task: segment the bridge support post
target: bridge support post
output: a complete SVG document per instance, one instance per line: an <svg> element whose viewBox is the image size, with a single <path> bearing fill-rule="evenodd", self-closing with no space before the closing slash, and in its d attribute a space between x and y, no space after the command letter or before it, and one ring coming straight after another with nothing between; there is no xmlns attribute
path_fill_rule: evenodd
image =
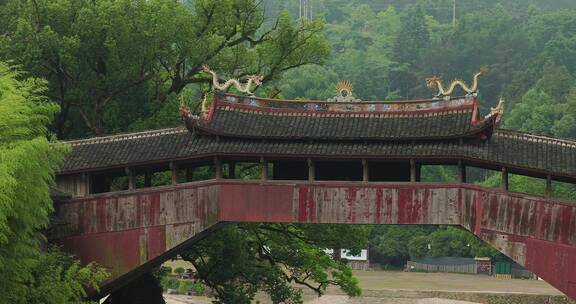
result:
<svg viewBox="0 0 576 304"><path fill-rule="evenodd" d="M176 185L178 183L177 174L177 169L178 169L176 164L175 163L171 161L169 164L169 165L171 172L171 181L172 185Z"/></svg>
<svg viewBox="0 0 576 304"><path fill-rule="evenodd" d="M546 186L546 195L548 198L552 197L552 179L551 175L547 175Z"/></svg>
<svg viewBox="0 0 576 304"><path fill-rule="evenodd" d="M314 161L310 158L307 159L308 167L308 177L309 181L314 181L315 179L315 166Z"/></svg>
<svg viewBox="0 0 576 304"><path fill-rule="evenodd" d="M148 170L146 170L144 174L144 187L151 187L152 185L152 172Z"/></svg>
<svg viewBox="0 0 576 304"><path fill-rule="evenodd" d="M509 189L509 184L508 171L506 167L503 167L501 173L501 189L505 191L508 191Z"/></svg>
<svg viewBox="0 0 576 304"><path fill-rule="evenodd" d="M461 183L466 183L466 167L460 159L458 162L458 182Z"/></svg>
<svg viewBox="0 0 576 304"><path fill-rule="evenodd" d="M78 195L83 197L88 196L91 192L91 187L90 176L86 173L85 172L81 174L81 188L78 194Z"/></svg>
<svg viewBox="0 0 576 304"><path fill-rule="evenodd" d="M125 172L128 178L128 190L132 190L136 189L136 181L135 174L133 169L129 167L127 167L126 169L125 167Z"/></svg>
<svg viewBox="0 0 576 304"><path fill-rule="evenodd" d="M369 170L368 161L366 159L362 159L363 173L363 182L368 182L369 180Z"/></svg>
<svg viewBox="0 0 576 304"><path fill-rule="evenodd" d="M410 182L416 182L417 180L417 168L416 163L414 159L411 159L410 162Z"/></svg>
<svg viewBox="0 0 576 304"><path fill-rule="evenodd" d="M214 158L215 172L215 178L217 179L221 179L222 177L222 167L221 160L217 157Z"/></svg>
<svg viewBox="0 0 576 304"><path fill-rule="evenodd" d="M264 181L268 180L268 162L262 157L261 159L260 157L261 169L261 179Z"/></svg>
<svg viewBox="0 0 576 304"><path fill-rule="evenodd" d="M235 174L235 170L236 164L234 161L230 161L228 164L228 178L230 179L234 179L236 178Z"/></svg>

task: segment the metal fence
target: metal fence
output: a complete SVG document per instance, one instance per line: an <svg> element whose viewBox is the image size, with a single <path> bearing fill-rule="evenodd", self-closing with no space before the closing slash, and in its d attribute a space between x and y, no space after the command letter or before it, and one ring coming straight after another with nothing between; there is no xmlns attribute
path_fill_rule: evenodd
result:
<svg viewBox="0 0 576 304"><path fill-rule="evenodd" d="M452 265L435 265L419 263L418 262L408 261L407 263L407 267L409 271L415 271L438 272L443 272L462 273L466 273L477 274L477 269L476 264Z"/></svg>

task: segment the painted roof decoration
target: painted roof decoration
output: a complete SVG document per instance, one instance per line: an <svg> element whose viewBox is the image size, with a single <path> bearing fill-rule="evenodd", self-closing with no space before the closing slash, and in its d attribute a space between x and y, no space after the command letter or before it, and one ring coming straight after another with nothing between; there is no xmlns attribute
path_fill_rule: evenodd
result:
<svg viewBox="0 0 576 304"><path fill-rule="evenodd" d="M203 112L200 116L191 115L185 107L181 112L189 130L196 133L235 138L341 140L409 140L474 139L487 140L497 127L503 112L503 101L485 117L480 117L477 100L478 78L486 73L485 68L473 75L473 83L469 87L463 80L455 80L446 88L439 77L427 78L427 85L432 88L437 88L439 92L433 99L421 100L375 101L361 101L353 96L353 85L348 81L341 81L336 86L336 96L325 101L268 99L249 95L235 95L217 91L209 109L203 104ZM240 92L244 88L235 80L229 80L223 86L218 82L216 73L205 67L205 70L213 75L214 87L219 90L224 90L234 83ZM461 87L467 94L463 96L451 96L457 87ZM245 87L250 85L250 79Z"/></svg>
<svg viewBox="0 0 576 304"><path fill-rule="evenodd" d="M337 95L333 98L328 99L329 102L359 102L360 100L355 98L353 95L353 86L351 82L347 81L342 81L337 84L335 88L336 88Z"/></svg>
<svg viewBox="0 0 576 304"><path fill-rule="evenodd" d="M213 72L214 87L218 90L211 104L204 102L202 112L193 116L185 106L180 109L188 129L177 128L95 138L68 142L72 147L72 152L66 159L62 169L62 174L112 169L196 158L200 159L221 155L242 157L289 158L293 157L378 159L384 156L388 159L403 160L415 158L437 160L463 159L467 161L487 164L496 168L503 166L522 172L539 175L554 175L556 179L576 180L576 141L551 138L497 128L505 107L503 99L484 118L478 113L478 79L484 72L474 74L474 83L470 86L458 80L445 89L439 78L427 83L438 88L440 96L425 100L397 101L360 101L354 98L352 84L348 82L338 83L336 98L326 101L269 99L252 96L251 85L259 83L261 78L255 78L245 84L230 80L222 84ZM233 85L246 95L236 95L220 92ZM454 89L460 85L467 94L463 96L452 96Z"/></svg>
<svg viewBox="0 0 576 304"><path fill-rule="evenodd" d="M438 97L443 96L451 96L453 93L456 87L460 86L466 93L471 94L476 94L478 91L478 81L479 77L484 75L488 72L485 68L481 68L479 72L475 73L473 76L473 82L471 86L468 86L463 80L457 79L453 80L447 88L445 88L441 78L438 76L434 76L425 80L429 88L436 88L439 92L434 96Z"/></svg>

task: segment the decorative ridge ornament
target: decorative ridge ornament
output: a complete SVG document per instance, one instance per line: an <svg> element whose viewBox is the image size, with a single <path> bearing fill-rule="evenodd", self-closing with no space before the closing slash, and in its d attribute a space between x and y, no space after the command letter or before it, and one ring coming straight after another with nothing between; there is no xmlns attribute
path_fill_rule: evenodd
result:
<svg viewBox="0 0 576 304"><path fill-rule="evenodd" d="M499 101L498 105L494 108L495 107L491 107L491 110L489 115L488 115L489 117L495 115L497 115L496 121L497 125L499 123L504 112L504 109L505 101L502 97Z"/></svg>
<svg viewBox="0 0 576 304"><path fill-rule="evenodd" d="M460 79L456 79L451 82L447 89L445 88L441 78L439 76L435 76L426 79L426 83L427 87L432 88L437 88L438 92L434 97L446 96L450 96L453 92L456 87L459 86L466 92L469 94L477 93L478 89L478 81L479 77L484 75L488 72L485 68L481 68L479 72L478 72L473 75L473 82L471 86L468 86L464 81Z"/></svg>
<svg viewBox="0 0 576 304"><path fill-rule="evenodd" d="M237 90L242 93L249 95L254 95L253 91L251 90L251 86L254 84L256 87L262 84L263 77L258 75L251 75L247 76L248 82L243 86L238 79L232 78L228 79L228 80L221 84L219 78L218 74L210 69L207 65L203 65L203 70L208 73L212 74L212 82L215 89L222 91L227 91L230 86L234 85Z"/></svg>
<svg viewBox="0 0 576 304"><path fill-rule="evenodd" d="M342 81L337 84L336 85L335 87L337 94L335 97L331 98L328 99L329 102L359 102L360 100L355 98L353 95L353 86L351 82L347 81Z"/></svg>

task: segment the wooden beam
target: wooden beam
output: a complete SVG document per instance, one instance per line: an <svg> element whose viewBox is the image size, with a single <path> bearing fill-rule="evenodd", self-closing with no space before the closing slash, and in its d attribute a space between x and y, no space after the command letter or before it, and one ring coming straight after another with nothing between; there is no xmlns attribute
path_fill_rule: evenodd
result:
<svg viewBox="0 0 576 304"><path fill-rule="evenodd" d="M264 181L268 180L268 162L262 157L260 158L261 168L261 179Z"/></svg>
<svg viewBox="0 0 576 304"><path fill-rule="evenodd" d="M221 179L222 177L222 166L220 158L216 157L214 158L215 172L215 178L217 179Z"/></svg>
<svg viewBox="0 0 576 304"><path fill-rule="evenodd" d="M506 167L503 167L502 169L501 176L502 180L501 181L501 189L507 191L509 190L509 186L508 171Z"/></svg>
<svg viewBox="0 0 576 304"><path fill-rule="evenodd" d="M185 175L186 182L192 182L194 178L193 175L194 171L194 167L190 165L185 169Z"/></svg>
<svg viewBox="0 0 576 304"><path fill-rule="evenodd" d="M174 163L176 162L171 161L169 164L169 165L171 172L171 181L172 185L176 185L178 182L177 171L178 169L176 164Z"/></svg>
<svg viewBox="0 0 576 304"><path fill-rule="evenodd" d="M129 190L133 190L136 189L136 181L135 174L133 169L129 167L125 167L125 172L128 178L128 188Z"/></svg>
<svg viewBox="0 0 576 304"><path fill-rule="evenodd" d="M461 183L466 183L466 167L463 163L462 160L459 160L458 163L458 182Z"/></svg>
<svg viewBox="0 0 576 304"><path fill-rule="evenodd" d="M146 170L144 174L144 187L151 187L152 185L152 173L148 170Z"/></svg>
<svg viewBox="0 0 576 304"><path fill-rule="evenodd" d="M232 161L231 160L228 164L228 178L230 179L234 179L236 178L235 174L236 162Z"/></svg>
<svg viewBox="0 0 576 304"><path fill-rule="evenodd" d="M81 186L78 195L83 197L86 196L87 196L92 193L91 188L90 177L88 173L84 172L81 175L80 180L81 178Z"/></svg>
<svg viewBox="0 0 576 304"><path fill-rule="evenodd" d="M552 198L552 190L553 192L552 185L552 179L551 175L547 175L546 184L546 196L550 198L551 196Z"/></svg>
<svg viewBox="0 0 576 304"><path fill-rule="evenodd" d="M410 162L410 181L412 182L416 182L417 180L417 172L416 163L414 159L411 159Z"/></svg>
<svg viewBox="0 0 576 304"><path fill-rule="evenodd" d="M311 181L315 181L315 165L314 161L310 158L307 159L308 167L308 180Z"/></svg>
<svg viewBox="0 0 576 304"><path fill-rule="evenodd" d="M363 173L363 182L368 182L369 180L369 170L368 161L366 159L362 159Z"/></svg>

